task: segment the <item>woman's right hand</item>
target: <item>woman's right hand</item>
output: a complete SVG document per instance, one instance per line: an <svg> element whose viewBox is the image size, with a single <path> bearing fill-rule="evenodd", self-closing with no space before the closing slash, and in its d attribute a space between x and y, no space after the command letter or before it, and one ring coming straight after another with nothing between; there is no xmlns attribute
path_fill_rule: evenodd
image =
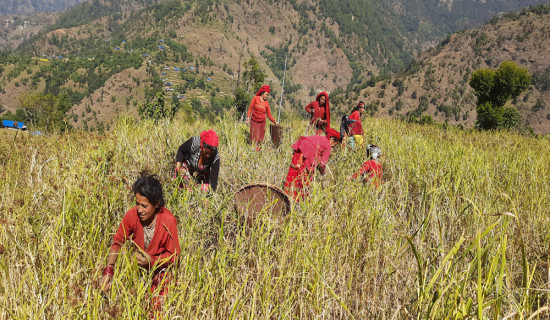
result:
<svg viewBox="0 0 550 320"><path fill-rule="evenodd" d="M112 276L108 275L103 275L100 281L100 287L101 291L106 292L107 292L110 290L112 283Z"/></svg>

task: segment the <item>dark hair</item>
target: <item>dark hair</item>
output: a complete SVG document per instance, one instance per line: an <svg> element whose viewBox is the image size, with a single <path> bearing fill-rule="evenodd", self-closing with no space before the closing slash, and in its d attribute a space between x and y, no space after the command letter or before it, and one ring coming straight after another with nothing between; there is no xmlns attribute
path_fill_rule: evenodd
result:
<svg viewBox="0 0 550 320"><path fill-rule="evenodd" d="M147 198L151 204L155 205L159 205L159 208L164 207L165 203L163 192L161 184L155 175L143 174L135 181L132 187L132 192L135 194L139 193L141 195Z"/></svg>
<svg viewBox="0 0 550 320"><path fill-rule="evenodd" d="M352 113L359 110L361 108L365 109L363 108L365 108L364 103L363 101L360 101L356 107L352 110Z"/></svg>

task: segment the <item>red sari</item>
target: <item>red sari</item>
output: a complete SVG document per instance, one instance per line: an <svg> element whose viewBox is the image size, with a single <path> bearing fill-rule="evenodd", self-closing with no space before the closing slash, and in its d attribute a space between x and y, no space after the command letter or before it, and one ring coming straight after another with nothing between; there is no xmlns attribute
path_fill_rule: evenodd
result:
<svg viewBox="0 0 550 320"><path fill-rule="evenodd" d="M315 126L316 134L321 134L326 132L327 128L330 128L330 115L329 98L327 92L322 92L316 96L316 100L312 102L305 107L306 112L311 113L310 126ZM325 105L323 106L320 105L320 100L321 96L325 96Z"/></svg>

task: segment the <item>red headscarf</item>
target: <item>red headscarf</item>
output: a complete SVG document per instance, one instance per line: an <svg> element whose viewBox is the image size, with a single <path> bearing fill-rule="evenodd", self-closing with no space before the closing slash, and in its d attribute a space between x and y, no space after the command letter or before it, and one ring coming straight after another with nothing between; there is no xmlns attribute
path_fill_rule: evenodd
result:
<svg viewBox="0 0 550 320"><path fill-rule="evenodd" d="M219 139L215 131L211 129L201 132L200 136L201 146L202 147L204 142L210 146L215 147L219 146L218 145Z"/></svg>
<svg viewBox="0 0 550 320"><path fill-rule="evenodd" d="M326 138L329 139L332 137L333 137L340 141L340 133L336 131L337 130L331 128L327 128L326 133Z"/></svg>
<svg viewBox="0 0 550 320"><path fill-rule="evenodd" d="M256 96L259 96L263 93L261 92L265 92L269 93L270 91L270 86L266 85L265 85L261 87L257 93Z"/></svg>
<svg viewBox="0 0 550 320"><path fill-rule="evenodd" d="M326 122L326 129L327 131L329 127L330 129L330 115L329 98L328 93L324 92L322 92L317 95L316 100L319 104L319 107L321 107L320 100L320 98L323 94L325 97L325 102Z"/></svg>

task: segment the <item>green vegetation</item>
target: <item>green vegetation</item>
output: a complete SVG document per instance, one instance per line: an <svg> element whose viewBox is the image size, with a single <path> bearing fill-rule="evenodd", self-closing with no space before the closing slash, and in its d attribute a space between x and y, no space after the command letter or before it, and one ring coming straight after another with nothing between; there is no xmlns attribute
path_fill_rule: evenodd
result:
<svg viewBox="0 0 550 320"><path fill-rule="evenodd" d="M66 96L64 95L55 96L51 94L35 94L33 95L22 95L19 99L20 105L15 114L8 111L6 114L2 115L1 119L13 120L23 122L32 129L37 129L48 132L65 131L73 128L66 119L66 115L71 106Z"/></svg>
<svg viewBox="0 0 550 320"><path fill-rule="evenodd" d="M284 318L427 319L458 318L499 319L511 316L526 319L544 318L548 292L546 252L549 243L550 171L550 141L502 132L469 131L420 126L393 120L367 118L363 124L370 130L365 140L382 146L385 183L378 189L347 179L363 163L364 153L334 150L326 176L317 176L311 185L310 196L283 221L276 220L267 209L248 228L241 223L242 217L234 211L233 192L249 183L270 183L281 186L290 162L290 145L302 134L307 122L284 122L285 134L282 146L274 150L268 141L260 153L245 143L248 128L227 118L211 124L201 121L144 121L122 118L105 134L75 132L44 137L19 136L0 140L0 163L2 167L0 210L1 277L0 294L1 313L4 318L95 318L142 319L148 317L150 275L140 271L132 257L132 245L126 244L120 254L111 291L103 298L97 286L113 234L124 213L135 204L127 189L144 168L159 175L165 190L167 206L177 217L182 253L170 286L161 318ZM219 133L222 164L219 191L211 195L179 190L171 183L176 149L186 138L212 127Z"/></svg>
<svg viewBox="0 0 550 320"><path fill-rule="evenodd" d="M474 90L477 97L477 126L483 129L512 128L518 124L519 120L519 112L514 108L504 106L507 101L515 98L531 85L531 77L525 68L518 67L516 64L510 61L504 61L497 70L487 69L480 69L473 72L471 76L469 84Z"/></svg>
<svg viewBox="0 0 550 320"><path fill-rule="evenodd" d="M166 101L164 93L160 91L156 93L156 98L152 101L147 102L139 105L138 108L138 113L142 119L149 119L158 120L166 118L172 119L179 108L179 100L173 98L170 103Z"/></svg>

